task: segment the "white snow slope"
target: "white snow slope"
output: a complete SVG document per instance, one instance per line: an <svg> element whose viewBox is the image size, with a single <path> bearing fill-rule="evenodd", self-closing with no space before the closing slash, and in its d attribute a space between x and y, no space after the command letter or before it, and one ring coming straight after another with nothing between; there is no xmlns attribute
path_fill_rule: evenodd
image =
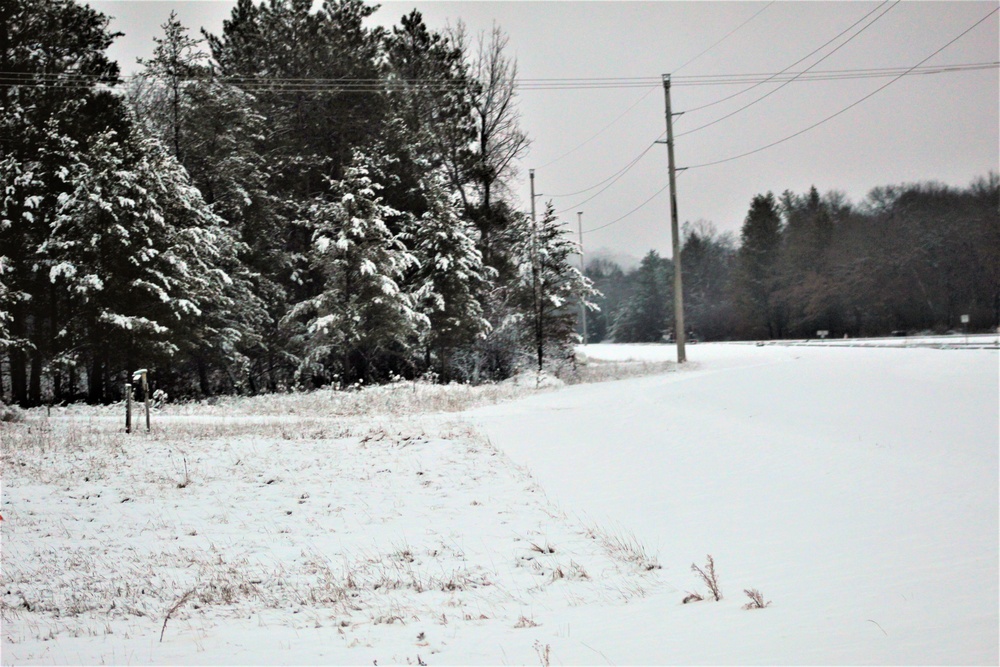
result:
<svg viewBox="0 0 1000 667"><path fill-rule="evenodd" d="M786 664L997 664L998 656L998 481L1000 367L996 349L848 348L702 344L690 346L683 370L642 378L561 388L462 412L423 414L405 409L411 396L444 390L409 384L341 396L334 393L173 410L154 415L154 434L120 434L117 413L90 409L32 414L27 424L2 425L2 658L4 664ZM674 348L661 346L587 346L590 358L671 360ZM723 599L715 602L691 568L711 554ZM747 610L744 589L758 589L770 606ZM466 388L448 389L449 410L463 406ZM341 408L355 396L367 417ZM682 605L689 592L699 592L706 600Z"/></svg>
<svg viewBox="0 0 1000 667"><path fill-rule="evenodd" d="M688 347L689 369L644 379L583 386L477 411L476 417L496 445L530 470L541 486L568 511L587 515L600 524L615 523L658 552L667 580L679 589L694 590L699 585L689 567L712 554L725 600L678 607L680 595L649 599L624 612L575 629L615 663L743 663L997 664L998 654L998 359L996 351L905 349L822 348L705 344ZM585 353L593 358L675 359L672 346L588 346ZM764 610L742 611L745 588L758 588L773 604Z"/></svg>

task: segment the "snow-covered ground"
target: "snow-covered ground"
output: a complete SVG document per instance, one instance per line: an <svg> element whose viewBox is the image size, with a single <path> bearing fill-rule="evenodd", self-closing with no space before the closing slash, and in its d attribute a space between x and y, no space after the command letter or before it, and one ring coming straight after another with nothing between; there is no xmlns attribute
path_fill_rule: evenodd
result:
<svg viewBox="0 0 1000 667"><path fill-rule="evenodd" d="M2 425L3 664L316 664L402 664L903 663L998 663L998 352L994 349L958 349L700 344L688 347L689 363L679 370L626 380L543 389L474 390L413 385L165 410L155 415L152 435L117 433L119 416L106 410L79 409L32 414L26 424ZM671 360L672 346L589 346L581 351L591 359ZM704 568L712 555L723 600L713 601L690 565ZM747 610L745 589L758 589L770 606ZM693 591L705 601L681 603Z"/></svg>

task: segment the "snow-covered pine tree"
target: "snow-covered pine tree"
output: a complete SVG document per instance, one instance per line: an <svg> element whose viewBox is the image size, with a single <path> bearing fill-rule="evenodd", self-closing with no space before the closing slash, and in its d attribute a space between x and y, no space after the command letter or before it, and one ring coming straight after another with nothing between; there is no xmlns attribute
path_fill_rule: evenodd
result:
<svg viewBox="0 0 1000 667"><path fill-rule="evenodd" d="M470 369L455 367L453 363L455 350L468 347L489 329L481 302L490 286L495 272L484 266L481 254L477 247L475 226L461 218L459 202L448 195L443 177L432 175L425 179L422 191L428 210L418 219L412 219L404 238L420 262L411 281L415 285L420 310L428 318L430 325L425 341L426 351L425 365L436 370L443 382L455 378L468 379Z"/></svg>
<svg viewBox="0 0 1000 667"><path fill-rule="evenodd" d="M573 241L565 224L558 221L551 201L547 206L541 220L534 224L526 216L522 225L526 228L520 236L518 249L519 265L519 302L529 314L525 319L530 347L533 351L539 372L543 369L546 350L551 354L566 355L578 336L575 331L578 308L581 301L587 309L596 309L593 299L598 294L591 280L582 274L571 262L571 258L580 252L578 244Z"/></svg>
<svg viewBox="0 0 1000 667"><path fill-rule="evenodd" d="M116 97L105 86L117 82L118 68L104 53L115 37L108 29L108 18L86 6L67 0L6 0L0 4L0 70L8 74L8 81L0 87L0 243L5 260L4 279L7 289L8 343L5 350L9 362L11 401L24 405L38 404L42 399L43 375L50 379L54 397L62 398L61 373L51 362L60 353L55 338L67 296L57 292L48 279L48 267L36 253L52 222L59 194L65 190L66 157L74 150L86 151L86 136L115 122Z"/></svg>
<svg viewBox="0 0 1000 667"><path fill-rule="evenodd" d="M176 159L183 162L184 152L184 99L187 95L185 89L194 84L196 78L207 76L210 72L206 64L209 55L199 49L202 41L189 37L187 28L178 20L175 12L171 11L167 21L161 25L163 37L154 37L155 46L152 58L137 61L143 66L143 71L137 81L141 82L139 90L145 89L145 94L139 99L142 115L155 119L155 124L164 130L164 140L170 147Z"/></svg>
<svg viewBox="0 0 1000 667"><path fill-rule="evenodd" d="M384 379L392 372L408 372L412 367L412 348L429 324L428 318L418 310L415 295L402 288L407 271L419 265L417 259L390 230L389 221L402 215L384 203L378 193L381 187L371 175L367 158L358 152L342 180L330 182L330 194L318 200L310 209L308 223L312 228L311 266L323 277L319 293L294 305L284 323L294 331L293 341L300 356L299 381L303 383L323 384L335 381L352 382Z"/></svg>
<svg viewBox="0 0 1000 667"><path fill-rule="evenodd" d="M157 140L136 131L124 137L110 129L91 138L91 148L70 166L66 179L75 186L61 195L50 235L37 252L50 265L48 278L57 289L73 295L59 335L87 365L88 399L97 402L118 394L118 387L108 383L120 373L139 366L166 368L178 351L203 363L211 350L217 363L239 363L237 344L252 331L253 325L264 316L258 302L249 291L249 279L236 262L236 242L190 184L185 171Z"/></svg>
<svg viewBox="0 0 1000 667"><path fill-rule="evenodd" d="M197 392L202 394L247 389L249 353L260 354L261 334L270 322L270 318L255 289L260 277L240 261L240 254L246 254L246 246L239 240L237 230L214 212L191 182L187 172L157 139L145 138L143 142L143 162L150 191L170 224L167 254L188 270L178 273L176 294L187 297L199 308L201 314L187 321L174 337L191 369L177 368L178 375L190 381L197 377Z"/></svg>

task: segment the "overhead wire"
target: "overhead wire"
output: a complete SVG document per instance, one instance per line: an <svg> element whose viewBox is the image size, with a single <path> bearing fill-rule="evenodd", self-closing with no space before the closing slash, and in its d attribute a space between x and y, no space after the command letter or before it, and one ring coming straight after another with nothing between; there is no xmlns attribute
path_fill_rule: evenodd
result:
<svg viewBox="0 0 1000 667"><path fill-rule="evenodd" d="M776 77L786 72L795 66L811 57L852 29L871 15L879 10L888 0L885 1L866 14L846 29L802 58L782 70L774 75ZM756 83L745 89L722 98L713 102L689 109L686 109L684 113L692 113L724 102L744 94L764 84L769 82L771 78L767 80Z"/></svg>
<svg viewBox="0 0 1000 667"><path fill-rule="evenodd" d="M921 69L926 62L952 45L1000 10L999 6L977 21L968 28L935 51L914 65L901 72L890 81L835 113L812 125L782 139L754 150L724 159L700 164L686 166L676 175L679 177L688 170L720 164L742 158L762 151L801 135L857 106L902 78L912 74ZM621 216L609 222L588 230L582 230L583 235L607 228L624 220L648 204L669 188L669 182L640 204ZM933 73L952 71L950 66L945 66ZM999 63L980 63L995 68Z"/></svg>
<svg viewBox="0 0 1000 667"><path fill-rule="evenodd" d="M388 92L418 88L426 90L448 92L462 89L459 84L433 79L394 80L376 79L345 79L250 77L231 77L208 75L201 78L196 77L181 79L187 81L207 81L235 85L249 92L309 93L370 92ZM711 86L794 81L801 82L894 77L902 75L932 74L998 68L1000 60L913 68L899 67L766 73L703 75L672 78L672 86ZM150 79L163 78L146 75L131 75L112 80L105 75L89 75L73 73L53 74L0 71L0 85L75 88L88 88L94 85L114 85L140 78ZM522 90L583 90L609 88L626 88L640 86L658 88L662 87L662 77L633 78L520 80L515 85Z"/></svg>
<svg viewBox="0 0 1000 667"><path fill-rule="evenodd" d="M667 190L669 186L669 182L652 195L640 204L618 218L588 230L583 230L582 233L586 234L604 229L613 225L625 219L644 207ZM685 173L682 171L675 175L675 180L681 177Z"/></svg>
<svg viewBox="0 0 1000 667"><path fill-rule="evenodd" d="M537 168L542 169L555 163L572 154L595 139L626 115L653 92L657 87L651 87L648 91L627 109L610 123L586 140L569 151ZM774 4L775 0L773 0L756 12L749 18L731 30L713 44L679 66L674 71L679 71L719 45ZM594 185L572 193L548 195L559 198L579 195L599 187L619 174L619 172L615 172L612 176ZM626 172L648 152L656 142L650 145L642 153L625 167L622 171Z"/></svg>
<svg viewBox="0 0 1000 667"><path fill-rule="evenodd" d="M606 186L586 199L579 202L571 206L556 212L557 214L572 210L592 200L604 192L612 186L634 167L659 141L654 141L626 166L615 175L602 182L612 181L606 185ZM584 191L593 189L598 186L593 186Z"/></svg>
<svg viewBox="0 0 1000 667"><path fill-rule="evenodd" d="M755 13L749 18L704 50L695 56L691 58L673 70L674 73L678 72L685 67L709 52L724 41L733 34L752 21L758 16L774 4L775 0L771 0L769 3Z"/></svg>
<svg viewBox="0 0 1000 667"><path fill-rule="evenodd" d="M721 164L745 157L771 148L801 135L839 116L874 96L944 50L963 37L1000 10L999 6L957 36L913 66L906 72L900 74L888 82L847 106L817 122L795 133L756 149L727 158L694 165L688 165L686 169L694 169Z"/></svg>
<svg viewBox="0 0 1000 667"><path fill-rule="evenodd" d="M655 144L662 138L662 133L660 137L649 144L639 155L634 158L622 168L615 172L607 178L591 186L575 192L560 194L548 194L547 196L558 198L570 197L586 193L616 178L624 175L629 170L650 151Z"/></svg>
<svg viewBox="0 0 1000 667"><path fill-rule="evenodd" d="M742 112L774 94L799 79L852 41L898 5L901 0L896 0L891 6L835 48L797 75L785 81L775 88L760 97L729 113L715 120L675 135L676 138L696 132L716 124ZM802 59L791 65L781 72L783 73L813 55L833 42L855 27L873 13L886 4L887 0L881 5L844 31Z"/></svg>
<svg viewBox="0 0 1000 667"><path fill-rule="evenodd" d="M651 88L622 113L596 133L570 150L537 168L542 169L553 164L574 153L581 148L585 146L602 134L630 112L650 95L656 88ZM552 195L555 196L570 196L568 195Z"/></svg>

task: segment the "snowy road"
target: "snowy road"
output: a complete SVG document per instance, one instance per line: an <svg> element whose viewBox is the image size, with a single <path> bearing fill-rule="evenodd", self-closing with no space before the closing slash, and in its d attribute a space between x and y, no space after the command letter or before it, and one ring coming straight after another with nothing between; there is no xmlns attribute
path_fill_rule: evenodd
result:
<svg viewBox="0 0 1000 667"><path fill-rule="evenodd" d="M706 344L691 346L686 370L654 377L574 387L468 413L500 448L531 471L550 499L570 513L629 532L658 555L666 579L681 592L699 588L689 566L713 555L726 601L681 607L683 593L642 601L640 616L624 614L597 622L582 618L573 633L613 662L814 663L997 663L998 656L998 357L995 350L819 348ZM672 347L588 346L591 357L671 358ZM759 613L741 610L745 588L759 588L774 605Z"/></svg>

